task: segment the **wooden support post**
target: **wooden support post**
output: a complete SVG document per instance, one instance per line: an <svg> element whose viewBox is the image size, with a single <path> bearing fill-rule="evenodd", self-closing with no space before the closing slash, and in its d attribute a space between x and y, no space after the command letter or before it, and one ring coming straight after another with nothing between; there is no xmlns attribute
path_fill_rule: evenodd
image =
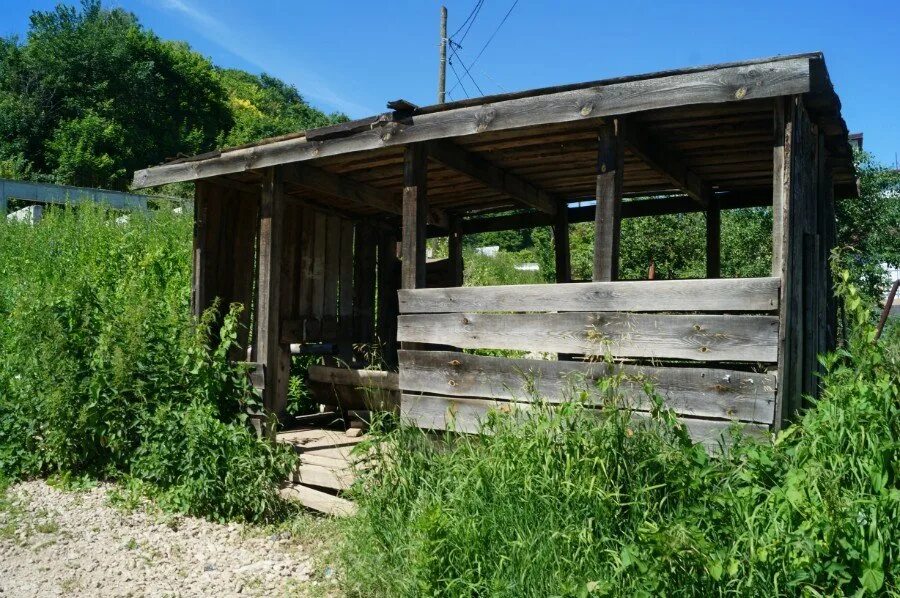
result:
<svg viewBox="0 0 900 598"><path fill-rule="evenodd" d="M463 250L462 243L462 218L459 216L452 216L450 222L450 228L448 240L448 252L450 273L449 278L449 282L450 286L463 286L464 276Z"/></svg>
<svg viewBox="0 0 900 598"><path fill-rule="evenodd" d="M706 278L721 278L721 212L717 201L712 198L706 211Z"/></svg>
<svg viewBox="0 0 900 598"><path fill-rule="evenodd" d="M273 438L276 431L277 416L283 411L286 405L290 370L290 345L283 344L280 339L281 263L283 248L284 189L280 169L275 167L264 171L259 216L258 272L257 277L256 332L254 341L258 363L264 368L263 406L267 420L264 432L268 437Z"/></svg>
<svg viewBox="0 0 900 598"><path fill-rule="evenodd" d="M424 144L411 144L406 147L404 162L404 176L402 230L402 288L409 289L422 288L426 286L426 233L428 206L427 195L427 154Z"/></svg>
<svg viewBox="0 0 900 598"><path fill-rule="evenodd" d="M783 257L785 249L785 230L786 210L788 206L788 188L787 183L790 178L790 137L791 115L786 106L784 98L777 98L774 103L774 117L773 121L774 133L773 158L773 198L772 202L773 218L772 241L772 262L771 275L775 277L783 277Z"/></svg>
<svg viewBox="0 0 900 598"><path fill-rule="evenodd" d="M558 283L567 283L571 282L571 264L570 255L569 224L567 202L563 201L558 204L556 213L554 217L553 232L555 264L555 281Z"/></svg>
<svg viewBox="0 0 900 598"><path fill-rule="evenodd" d="M596 180L596 197L593 281L610 281L618 278L618 261L623 171L623 154L621 146L622 124L621 119L614 119L612 123L601 128L598 138L598 172Z"/></svg>

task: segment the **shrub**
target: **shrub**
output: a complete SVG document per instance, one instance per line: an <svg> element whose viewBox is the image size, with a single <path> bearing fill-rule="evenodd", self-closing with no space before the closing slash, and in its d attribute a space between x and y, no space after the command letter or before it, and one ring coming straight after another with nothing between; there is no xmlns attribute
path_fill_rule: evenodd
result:
<svg viewBox="0 0 900 598"><path fill-rule="evenodd" d="M826 371L821 399L793 426L762 443L738 437L722 446L720 455L711 459L701 446L689 443L670 412L659 411L647 421L637 420L611 405L598 412L573 404L554 409L539 405L532 411L490 415L479 435L436 440L408 427L383 428L372 443L377 466L356 488L360 512L347 528L346 566L348 587L360 595L510 596L789 595L856 595L900 592L900 489L898 483L900 429L900 361L881 344L873 344L871 313L844 271L837 281L854 324L843 348L823 358Z"/></svg>
<svg viewBox="0 0 900 598"><path fill-rule="evenodd" d="M246 374L227 362L227 351L236 338L237 306L232 306L219 335L220 346L210 348L212 311L197 322L190 313L191 220L166 211L149 214L131 214L128 224L116 224L115 215L92 205L77 209L51 209L37 226L0 222L0 439L0 474L14 479L53 473L121 479L133 475L178 510L220 518L265 518L273 513L277 484L290 468L291 456L257 439L242 422L247 406L257 400L247 383Z"/></svg>

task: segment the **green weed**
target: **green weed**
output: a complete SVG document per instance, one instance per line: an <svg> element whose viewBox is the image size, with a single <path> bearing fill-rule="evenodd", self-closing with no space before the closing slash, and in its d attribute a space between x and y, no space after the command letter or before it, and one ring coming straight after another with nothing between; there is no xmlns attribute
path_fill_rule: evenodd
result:
<svg viewBox="0 0 900 598"><path fill-rule="evenodd" d="M529 411L490 414L479 435L433 437L405 426L384 426L373 438L374 466L355 489L360 514L346 524L345 585L359 596L709 596L720 595L753 596L899 595L900 589L900 458L900 364L895 349L873 342L872 313L845 272L836 277L851 323L844 347L823 359L826 370L821 398L797 424L761 444L739 436L723 444L720 455L711 459L704 448L690 443L671 414L658 409L650 420L634 419L613 404L598 412L572 403L555 409L539 404Z"/></svg>
<svg viewBox="0 0 900 598"><path fill-rule="evenodd" d="M15 479L52 474L65 485L83 486L90 479L136 480L143 490L169 509L221 519L266 519L280 508L276 486L287 474L294 459L289 452L257 439L245 424L247 409L259 403L243 370L229 363L226 355L237 337L237 315L242 306L224 306L221 320L212 309L198 321L190 314L191 220L168 211L131 215L128 225L116 225L115 215L93 205L74 209L52 209L37 226L0 222L0 362L0 475Z"/></svg>

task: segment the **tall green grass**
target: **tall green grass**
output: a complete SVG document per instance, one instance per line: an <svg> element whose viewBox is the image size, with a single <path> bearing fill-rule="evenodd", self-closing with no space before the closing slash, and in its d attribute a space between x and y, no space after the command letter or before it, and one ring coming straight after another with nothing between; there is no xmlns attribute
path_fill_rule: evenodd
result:
<svg viewBox="0 0 900 598"><path fill-rule="evenodd" d="M211 331L212 312L198 322L190 314L191 220L168 211L132 215L125 225L115 223L116 215L92 205L76 209L51 209L37 226L0 222L0 477L15 479L52 474L68 477L87 476L134 481L172 509L223 519L237 518L260 519L271 516L279 506L276 490L292 464L288 453L258 440L243 423L247 406L257 401L243 372L228 364L227 350L236 337L234 307L221 330ZM212 331L221 343L211 348Z"/></svg>
<svg viewBox="0 0 900 598"><path fill-rule="evenodd" d="M808 596L900 594L900 488L898 484L900 426L900 360L889 344L874 345L871 313L845 275L838 280L853 321L845 347L823 359L827 369L821 400L794 426L762 444L739 437L723 446L721 456L711 458L701 446L691 444L670 413L660 411L644 422L610 406L598 415L572 403L558 410L544 407L513 415L492 414L480 435L434 440L409 427L385 428L373 442L377 466L356 488L361 512L347 527L346 574L349 590L361 596L646 596L667 595Z"/></svg>

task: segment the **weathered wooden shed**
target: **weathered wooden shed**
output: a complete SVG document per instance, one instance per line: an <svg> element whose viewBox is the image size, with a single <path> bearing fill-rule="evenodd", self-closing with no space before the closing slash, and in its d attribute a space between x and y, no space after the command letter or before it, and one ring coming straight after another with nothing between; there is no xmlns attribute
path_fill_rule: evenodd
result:
<svg viewBox="0 0 900 598"><path fill-rule="evenodd" d="M470 430L488 408L527 401L533 392L551 401L565 399L573 380L604 377L612 366L591 356L612 356L625 372L649 377L699 440L713 439L735 419L756 430L780 427L801 404L803 394L816 394L817 354L834 345L836 320L826 259L835 242L834 199L858 193L848 134L822 55L817 53L700 67L520 92L423 107L398 100L377 116L172 162L135 173L134 187L195 181L194 308L198 313L217 299L245 304L246 335L267 411L278 414L286 404L292 347L328 346L350 369L318 368L318 381L399 387L402 413L422 427ZM620 223L622 218L698 211L706 214L707 277L693 280L619 281L617 270ZM537 226L553 227L558 285L462 288L462 235ZM720 211L751 206L772 206L774 218L771 277L751 279L720 278ZM593 281L571 281L569 260L569 223L595 221ZM458 351L484 348L556 353L558 360L514 359ZM449 236L449 260L426 263L426 238ZM399 368L399 375L366 372L366 347L377 343L386 369Z"/></svg>

